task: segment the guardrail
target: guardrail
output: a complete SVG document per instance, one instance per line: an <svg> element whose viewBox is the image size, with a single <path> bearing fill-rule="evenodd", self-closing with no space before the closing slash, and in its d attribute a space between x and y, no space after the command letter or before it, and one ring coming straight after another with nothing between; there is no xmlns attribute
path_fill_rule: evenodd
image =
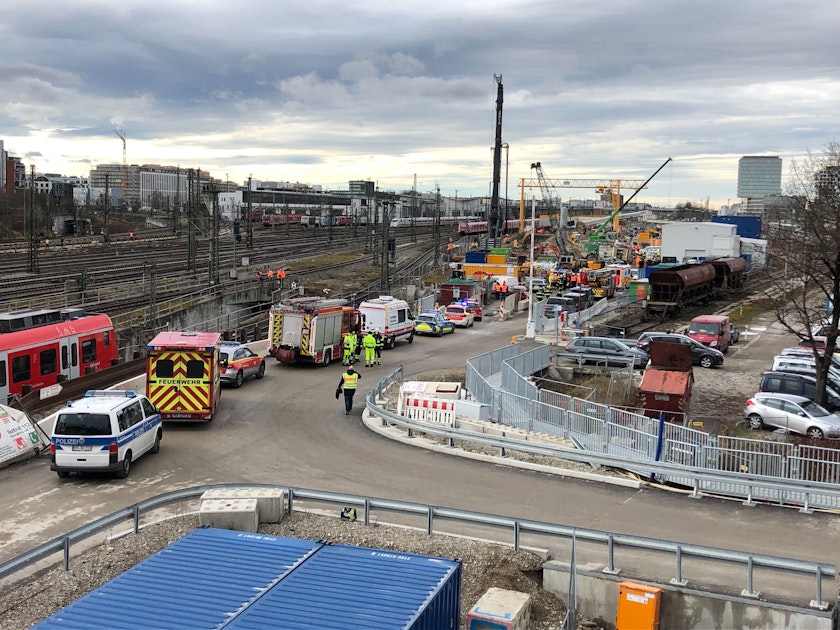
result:
<svg viewBox="0 0 840 630"><path fill-rule="evenodd" d="M686 480L693 489L689 496L695 498L701 496L701 485L706 484L722 487L738 485L748 489L745 504L753 504L753 495L764 493L779 493L790 498L795 497L801 505L800 512L810 512L813 496L829 497L833 501L840 501L840 489L834 484L813 482L805 483L788 480L769 480L760 476L737 472L714 471L666 462L632 461L620 456L570 448L549 444L540 444L507 436L498 436L418 421L403 417L381 406L379 401L384 400L387 388L402 381L403 365L393 370L369 392L366 401L368 412L381 420L383 426L396 425L405 429L407 436L412 437L416 433L423 433L446 439L451 446L457 440L498 448L500 456L511 450L638 472L644 475L670 475ZM752 593L753 569L756 565L746 560L753 555L707 547L695 547L657 541L665 546L634 545L641 549L669 550L677 554L677 576L673 579L682 584L680 554L689 553L699 558L715 561L736 556L746 563L748 584L745 593ZM822 607L821 590L822 577L834 574L834 566L791 560L789 567L811 567L807 572L816 577L818 607ZM610 557L608 569L613 567L612 551L609 550ZM775 563L767 568L783 568L780 564ZM635 537L620 537L625 543ZM608 534L611 540L616 540L616 535ZM599 540L596 536L590 540Z"/></svg>
<svg viewBox="0 0 840 630"><path fill-rule="evenodd" d="M54 554L62 553L64 569L69 569L73 546L97 534L130 521L135 535L139 530L142 515L171 504L199 499L208 490L222 488L264 488L283 489L287 498L286 513L293 513L296 503L307 502L340 506L354 506L361 510L363 522L369 526L374 510L419 517L423 520L427 535L448 533L440 523L453 522L499 528L509 533L512 540L498 540L503 544L511 544L517 550L521 549L523 535L541 535L597 544L606 548L608 561L604 573L618 573L614 555L621 549L670 554L673 558L675 572L671 582L680 585L688 584L683 573L683 558L696 558L717 563L734 564L746 569L746 587L743 594L757 596L754 586L754 569L769 569L783 571L796 575L814 578L816 597L811 607L825 609L829 604L822 600L822 578L835 578L835 567L830 564L803 561L761 554L755 554L698 545L690 545L650 538L612 533L545 522L403 501L267 484L214 484L193 487L163 494L124 508L43 544L0 565L0 581ZM368 395L368 406L377 407Z"/></svg>

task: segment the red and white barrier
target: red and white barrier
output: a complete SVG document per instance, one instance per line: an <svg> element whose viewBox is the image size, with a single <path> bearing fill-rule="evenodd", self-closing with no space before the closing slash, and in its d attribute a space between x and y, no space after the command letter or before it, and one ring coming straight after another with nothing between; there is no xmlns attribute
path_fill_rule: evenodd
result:
<svg viewBox="0 0 840 630"><path fill-rule="evenodd" d="M454 421L455 413L455 400L449 399L441 399L422 397L414 397L410 396L405 399L402 411L402 416L415 420L448 424Z"/></svg>

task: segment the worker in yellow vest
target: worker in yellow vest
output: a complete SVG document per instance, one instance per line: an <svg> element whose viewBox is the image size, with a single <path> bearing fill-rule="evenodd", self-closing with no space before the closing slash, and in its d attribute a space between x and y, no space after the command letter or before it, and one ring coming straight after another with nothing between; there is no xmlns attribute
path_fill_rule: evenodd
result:
<svg viewBox="0 0 840 630"><path fill-rule="evenodd" d="M354 345L355 334L351 332L345 334L343 341L343 347L344 351L343 356L343 364L346 366L352 365L353 361Z"/></svg>
<svg viewBox="0 0 840 630"><path fill-rule="evenodd" d="M336 390L336 398L338 398L343 389L345 408L345 415L349 415L352 409L353 400L358 384L358 380L362 377L354 369L351 364L343 374Z"/></svg>
<svg viewBox="0 0 840 630"><path fill-rule="evenodd" d="M375 361L375 357L376 339L370 330L362 339L362 344L364 348L365 358L365 366L370 367L374 365Z"/></svg>

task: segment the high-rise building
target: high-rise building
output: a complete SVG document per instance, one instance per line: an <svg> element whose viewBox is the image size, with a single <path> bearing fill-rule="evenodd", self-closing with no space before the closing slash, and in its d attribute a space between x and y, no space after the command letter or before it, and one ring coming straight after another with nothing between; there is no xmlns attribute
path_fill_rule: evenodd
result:
<svg viewBox="0 0 840 630"><path fill-rule="evenodd" d="M741 207L742 213L763 216L768 198L778 198L781 194L782 159L777 156L745 156L739 159L737 193L742 200Z"/></svg>

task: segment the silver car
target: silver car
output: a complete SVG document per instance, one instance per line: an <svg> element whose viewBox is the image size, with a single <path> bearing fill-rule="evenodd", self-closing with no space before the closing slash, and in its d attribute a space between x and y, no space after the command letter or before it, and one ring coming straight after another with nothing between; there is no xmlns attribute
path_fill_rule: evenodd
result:
<svg viewBox="0 0 840 630"><path fill-rule="evenodd" d="M759 392L747 401L743 412L752 429L761 429L765 426L777 427L816 439L826 438L840 438L840 416L830 412L818 404L804 397L788 394Z"/></svg>

